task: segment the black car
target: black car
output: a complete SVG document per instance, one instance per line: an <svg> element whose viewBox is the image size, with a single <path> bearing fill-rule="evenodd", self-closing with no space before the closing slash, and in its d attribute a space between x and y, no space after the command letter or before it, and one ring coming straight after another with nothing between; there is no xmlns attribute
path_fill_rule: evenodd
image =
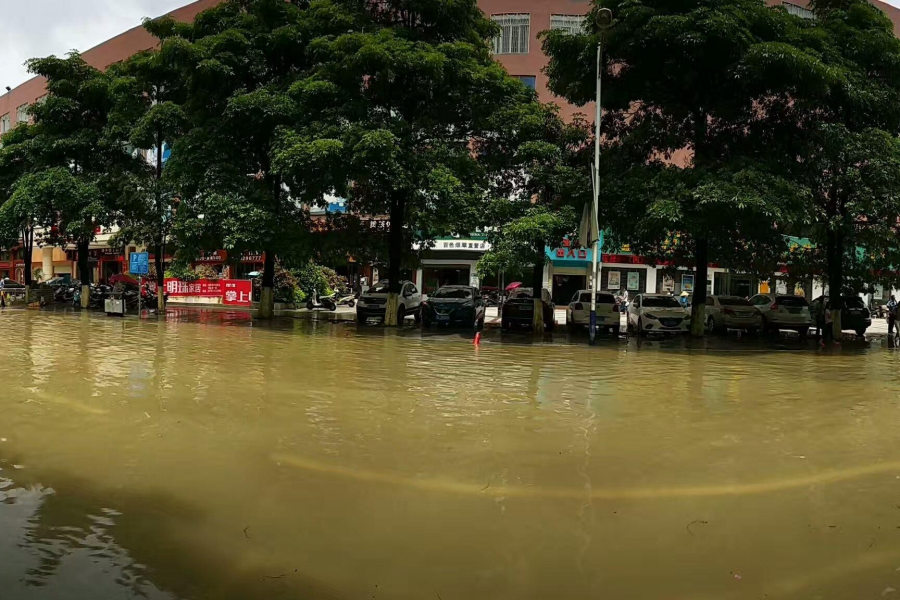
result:
<svg viewBox="0 0 900 600"><path fill-rule="evenodd" d="M501 317L502 330L508 330L515 326L532 327L534 315L534 293L532 288L517 288L503 305ZM543 311L544 326L546 331L552 331L555 325L555 307L552 301L548 290L542 288L540 298Z"/></svg>
<svg viewBox="0 0 900 600"><path fill-rule="evenodd" d="M872 323L870 311L865 305L864 301L858 296L843 296L843 307L841 313L841 325L842 329L855 331L859 336L863 336ZM821 296L812 301L810 309L814 322L820 324L823 320L821 316L823 313L823 307L829 300L829 296Z"/></svg>
<svg viewBox="0 0 900 600"><path fill-rule="evenodd" d="M469 286L458 286L454 285L441 287L422 304L421 313L423 325L428 326L434 324L457 325L479 329L484 326L485 316L485 304L477 289Z"/></svg>

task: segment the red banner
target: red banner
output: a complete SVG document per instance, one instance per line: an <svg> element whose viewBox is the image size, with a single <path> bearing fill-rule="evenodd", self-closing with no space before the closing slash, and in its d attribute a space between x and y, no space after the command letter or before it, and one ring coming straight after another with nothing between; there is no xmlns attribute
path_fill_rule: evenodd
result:
<svg viewBox="0 0 900 600"><path fill-rule="evenodd" d="M228 305L247 306L251 306L252 298L252 280L224 280L224 285L223 304Z"/></svg>
<svg viewBox="0 0 900 600"><path fill-rule="evenodd" d="M187 282L176 279L170 279L166 278L165 283L166 292L171 297L186 297L191 296L214 297L222 297L223 291L222 281L216 280L199 280L191 282Z"/></svg>

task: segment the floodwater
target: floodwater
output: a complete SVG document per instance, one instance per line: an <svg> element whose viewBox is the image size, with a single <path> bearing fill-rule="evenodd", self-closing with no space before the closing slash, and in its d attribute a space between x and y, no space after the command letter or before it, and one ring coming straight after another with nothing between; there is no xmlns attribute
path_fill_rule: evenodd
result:
<svg viewBox="0 0 900 600"><path fill-rule="evenodd" d="M465 337L292 320L264 328L238 316L191 312L165 321L14 311L0 314L2 380L0 414L0 597L5 600L204 599L494 599L607 598L613 599L900 598L900 353L863 344L822 353L809 346L686 349L680 342L605 341L599 346L486 342L477 350Z"/></svg>

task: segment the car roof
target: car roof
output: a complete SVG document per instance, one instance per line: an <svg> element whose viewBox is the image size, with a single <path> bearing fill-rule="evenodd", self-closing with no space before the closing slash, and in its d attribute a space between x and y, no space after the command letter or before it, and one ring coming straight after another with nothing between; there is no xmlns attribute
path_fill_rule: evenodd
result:
<svg viewBox="0 0 900 600"><path fill-rule="evenodd" d="M597 290L596 293L598 294L613 295L612 292L601 290ZM588 289L583 289L576 292L580 294L584 293L588 293L588 294L592 291Z"/></svg>
<svg viewBox="0 0 900 600"><path fill-rule="evenodd" d="M474 289L474 286L462 285L454 284L452 285L447 285L441 286L437 289Z"/></svg>

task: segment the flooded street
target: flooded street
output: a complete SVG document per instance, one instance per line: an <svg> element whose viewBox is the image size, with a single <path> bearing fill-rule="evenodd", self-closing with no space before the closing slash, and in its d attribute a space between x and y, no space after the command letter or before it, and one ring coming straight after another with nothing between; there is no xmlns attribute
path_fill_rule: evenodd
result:
<svg viewBox="0 0 900 600"><path fill-rule="evenodd" d="M811 346L685 349L679 343L606 340L599 346L486 342L479 350L463 337L294 320L261 327L240 316L192 312L165 322L17 311L0 314L3 374L0 419L0 598L13 600L182 599L342 599L751 598L900 598L900 355L875 343L821 354Z"/></svg>

